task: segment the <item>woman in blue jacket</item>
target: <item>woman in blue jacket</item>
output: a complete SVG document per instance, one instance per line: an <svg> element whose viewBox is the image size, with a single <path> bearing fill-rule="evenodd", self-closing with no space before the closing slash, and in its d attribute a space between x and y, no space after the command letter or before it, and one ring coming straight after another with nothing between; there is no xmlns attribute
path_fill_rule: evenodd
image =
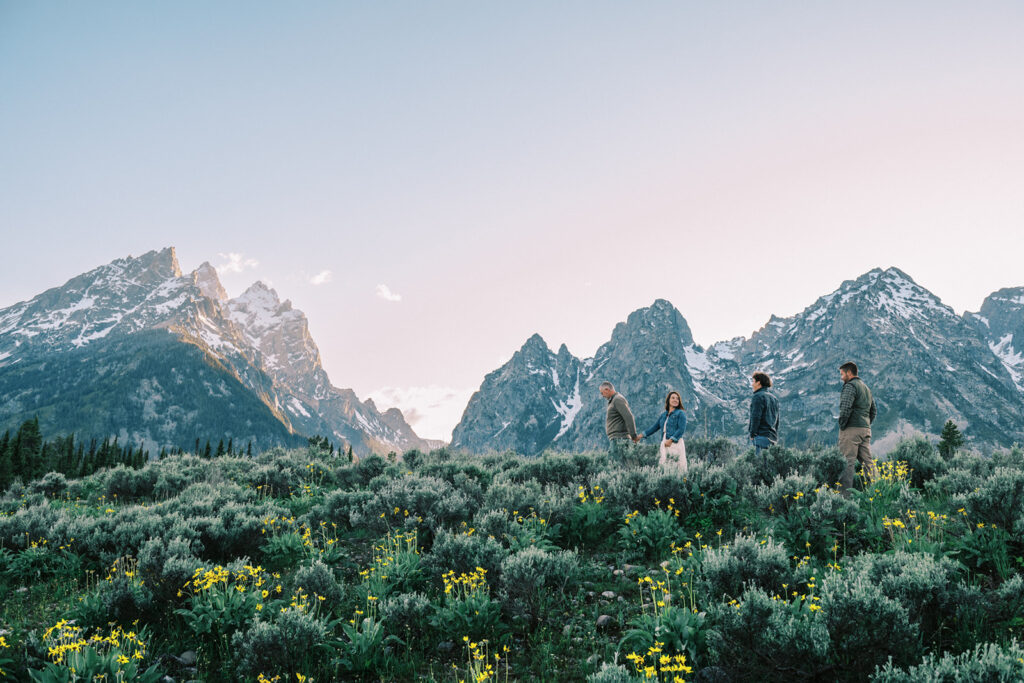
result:
<svg viewBox="0 0 1024 683"><path fill-rule="evenodd" d="M667 396L665 402L665 410L658 419L656 423L646 430L640 438L649 436L660 430L662 431L659 453L660 457L659 463L663 466L667 466L670 461L685 475L687 468L687 463L685 445L683 438L685 433L687 419L679 393L672 390Z"/></svg>

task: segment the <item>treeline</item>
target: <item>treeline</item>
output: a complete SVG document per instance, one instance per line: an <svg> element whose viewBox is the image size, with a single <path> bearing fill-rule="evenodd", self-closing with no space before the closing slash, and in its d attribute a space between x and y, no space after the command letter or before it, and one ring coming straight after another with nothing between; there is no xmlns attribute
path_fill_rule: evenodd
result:
<svg viewBox="0 0 1024 683"><path fill-rule="evenodd" d="M140 470L150 459L150 452L141 445L121 445L117 437L85 440L77 439L74 434L49 440L43 440L37 417L24 422L12 436L10 429L0 437L0 491L5 490L17 477L26 482L37 479L50 472L57 472L76 478L87 476L103 469L121 465ZM211 458L226 455L252 455L252 441L243 448L236 449L232 438L225 443L222 438L215 447L207 440L196 439L194 453L200 457ZM188 452L184 448L161 448L157 456L159 459ZM323 439L325 450L328 443Z"/></svg>

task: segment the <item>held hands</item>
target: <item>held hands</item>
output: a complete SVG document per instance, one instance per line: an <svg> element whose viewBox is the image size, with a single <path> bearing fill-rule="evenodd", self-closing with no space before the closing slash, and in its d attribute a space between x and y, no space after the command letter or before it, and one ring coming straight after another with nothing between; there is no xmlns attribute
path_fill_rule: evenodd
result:
<svg viewBox="0 0 1024 683"><path fill-rule="evenodd" d="M633 439L633 443L637 443L642 439L645 437L641 434L637 434Z"/></svg>

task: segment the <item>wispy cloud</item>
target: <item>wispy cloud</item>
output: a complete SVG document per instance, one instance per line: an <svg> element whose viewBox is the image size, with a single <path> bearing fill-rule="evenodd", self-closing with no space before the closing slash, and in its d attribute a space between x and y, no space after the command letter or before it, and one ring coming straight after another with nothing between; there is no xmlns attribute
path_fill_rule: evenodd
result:
<svg viewBox="0 0 1024 683"><path fill-rule="evenodd" d="M309 283L313 285L321 285L331 281L332 277L332 272L329 270L324 270L316 275L307 278Z"/></svg>
<svg viewBox="0 0 1024 683"><path fill-rule="evenodd" d="M230 252L228 253L220 253L217 255L226 261L216 266L217 273L240 273L248 269L256 268L259 264L258 260L251 258L246 258L243 253Z"/></svg>
<svg viewBox="0 0 1024 683"><path fill-rule="evenodd" d="M392 302L400 302L402 299L402 295L392 292L388 286L384 284L378 284L376 290L376 295L384 300Z"/></svg>
<svg viewBox="0 0 1024 683"><path fill-rule="evenodd" d="M431 385L416 387L385 387L372 392L368 397L373 399L379 410L384 411L392 407L400 408L406 420L420 437L450 441L452 431L461 418L474 389Z"/></svg>

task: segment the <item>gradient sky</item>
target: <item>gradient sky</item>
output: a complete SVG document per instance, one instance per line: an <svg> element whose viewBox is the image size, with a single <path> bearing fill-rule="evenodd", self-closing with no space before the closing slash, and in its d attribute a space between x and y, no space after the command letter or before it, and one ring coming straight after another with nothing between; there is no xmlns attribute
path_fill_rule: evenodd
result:
<svg viewBox="0 0 1024 683"><path fill-rule="evenodd" d="M534 332L580 356L590 356L630 312L662 296L677 305L702 345L755 331L773 314L791 315L871 267L897 265L958 311L975 310L994 289L1024 284L1024 4L1017 2L700 3L692 2L30 2L0 0L0 307L5 307L118 257L175 245L183 270L213 262L232 297L260 278L305 312L333 382L412 411L413 424L424 436L447 439L471 391Z"/></svg>

